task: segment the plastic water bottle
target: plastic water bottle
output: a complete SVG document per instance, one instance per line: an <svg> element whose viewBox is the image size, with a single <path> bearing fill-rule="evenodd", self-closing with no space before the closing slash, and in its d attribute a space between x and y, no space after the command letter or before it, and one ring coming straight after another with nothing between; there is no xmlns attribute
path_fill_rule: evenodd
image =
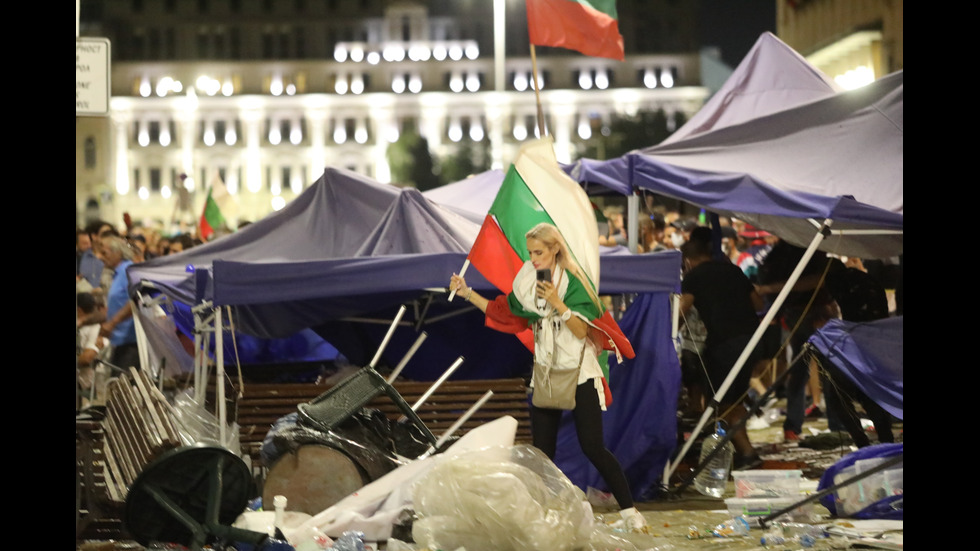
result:
<svg viewBox="0 0 980 551"><path fill-rule="evenodd" d="M698 474L694 481L694 487L704 495L719 498L724 495L731 469L734 452L734 446L729 440L725 445ZM716 423L716 432L703 440L699 464L724 440L725 432L721 427L721 423Z"/></svg>

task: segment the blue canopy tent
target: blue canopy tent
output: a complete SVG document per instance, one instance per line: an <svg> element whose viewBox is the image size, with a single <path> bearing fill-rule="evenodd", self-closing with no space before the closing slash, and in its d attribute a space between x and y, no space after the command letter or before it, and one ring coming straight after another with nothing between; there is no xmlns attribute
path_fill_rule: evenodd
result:
<svg viewBox="0 0 980 551"><path fill-rule="evenodd" d="M216 367L223 371L227 356L218 339L232 323L236 334L275 340L309 329L330 342L355 365L366 365L378 349L400 307L410 306L385 347L382 361L392 366L404 358L423 330L428 338L401 372L403 377L434 382L460 355L466 360L451 376L456 379L503 378L529 374L531 355L515 337L484 328L483 314L460 300L446 301L449 274L460 269L479 229L479 222L446 205L429 200L415 189L399 189L341 169L327 169L321 178L281 210L235 233L171 256L159 258L129 268L128 274L134 296L165 297L181 312L193 312L195 328L214 326ZM674 403L678 386L668 379L680 375L670 333L669 294L679 290L680 254L632 255L611 249L601 256L600 294L636 293L642 297L647 316L661 320L655 332L647 325L626 333L640 352L633 362L641 369L621 371L612 377L614 399ZM670 434L647 442L671 441L663 450L638 449L643 438L632 440L635 460L647 461L659 454L666 462L676 435L672 408L669 415L627 420L641 435L659 431L650 427L661 422L669 426ZM642 371L665 373L668 380L634 388ZM475 271L468 274L468 284L489 294L495 289ZM202 371L195 376L199 386L208 376ZM618 427L610 427L610 433L620 433Z"/></svg>
<svg viewBox="0 0 980 551"><path fill-rule="evenodd" d="M866 258L888 258L903 254L903 71L897 72L859 89L837 92L815 68L807 69L799 56L773 37L764 35L732 76L721 100L708 102L706 115L694 118L679 131L683 137L605 161L582 159L567 169L577 181L621 188L625 194L641 189L696 205L718 215L740 219L807 249L802 260L715 396L723 396L801 273L803 267L817 249L836 254ZM760 107L759 97L785 101L781 109ZM695 439L688 440L667 473L668 478ZM692 434L699 434L714 410L709 406ZM772 92L761 95L761 82L771 82ZM760 59L785 64L789 69L761 64ZM803 88L805 94L779 92ZM746 95L743 84L757 91Z"/></svg>

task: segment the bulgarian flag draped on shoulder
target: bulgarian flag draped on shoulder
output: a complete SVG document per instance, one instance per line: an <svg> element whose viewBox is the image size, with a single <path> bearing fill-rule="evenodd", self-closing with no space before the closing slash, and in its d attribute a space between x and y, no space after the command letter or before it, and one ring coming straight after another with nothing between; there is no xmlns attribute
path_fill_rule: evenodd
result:
<svg viewBox="0 0 980 551"><path fill-rule="evenodd" d="M516 334L527 347L533 351L533 337L529 326L539 318L538 314L520 308L518 300L513 297L512 285L515 277L529 258L525 233L540 222L547 222L558 228L568 247L573 261L584 280L569 272L568 288L563 299L568 307L589 320L592 338L606 350L614 351L620 361L635 355L631 344L598 297L599 271L598 229L592 204L584 190L560 169L554 153L552 139L547 137L523 144L517 158L508 171L470 252L467 259L485 278L505 294L490 302L487 311L487 326L499 331Z"/></svg>

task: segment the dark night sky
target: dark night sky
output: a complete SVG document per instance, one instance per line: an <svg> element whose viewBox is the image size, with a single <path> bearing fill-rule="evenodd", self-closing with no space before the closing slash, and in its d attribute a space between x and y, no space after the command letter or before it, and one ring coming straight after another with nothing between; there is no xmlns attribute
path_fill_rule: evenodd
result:
<svg viewBox="0 0 980 551"><path fill-rule="evenodd" d="M776 8L774 0L701 0L701 46L718 46L721 50L722 60L733 69L739 64L763 32L768 31L775 33L775 16Z"/></svg>

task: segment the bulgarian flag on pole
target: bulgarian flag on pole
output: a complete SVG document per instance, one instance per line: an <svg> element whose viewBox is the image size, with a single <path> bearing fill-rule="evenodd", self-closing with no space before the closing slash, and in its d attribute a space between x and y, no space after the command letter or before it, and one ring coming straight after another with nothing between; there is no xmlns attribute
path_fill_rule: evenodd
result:
<svg viewBox="0 0 980 551"><path fill-rule="evenodd" d="M227 222L223 211L222 206L228 207L233 198L228 192L220 178L216 173L209 188L202 213L199 220L199 236L203 241L207 241L214 235L216 230L220 229L227 226Z"/></svg>
<svg viewBox="0 0 980 551"><path fill-rule="evenodd" d="M587 56L624 60L624 49L623 40L618 27L618 16L614 0L526 0L527 14L530 43L534 45L558 47L575 50Z"/></svg>
<svg viewBox="0 0 980 551"><path fill-rule="evenodd" d="M525 236L526 232L539 223L546 222L556 226L566 242L574 262L587 280L581 282L590 296L597 298L599 286L599 257L598 230L593 206L584 190L561 170L554 153L552 137L546 137L525 143L507 173L485 219L467 259L485 278L505 294L511 293L513 280L525 261L529 260ZM596 315L591 324L606 334L605 348L632 358L634 354L631 345L601 301L595 300ZM527 334L517 334L526 345L534 340Z"/></svg>

